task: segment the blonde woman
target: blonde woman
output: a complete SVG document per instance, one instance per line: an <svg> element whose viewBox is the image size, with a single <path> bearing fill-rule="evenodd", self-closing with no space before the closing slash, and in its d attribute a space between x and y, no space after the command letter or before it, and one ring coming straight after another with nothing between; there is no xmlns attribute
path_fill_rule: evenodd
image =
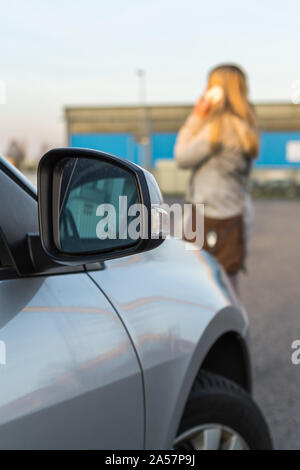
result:
<svg viewBox="0 0 300 470"><path fill-rule="evenodd" d="M237 289L237 273L245 267L246 242L250 228L250 222L252 207L248 189L249 177L253 159L257 156L259 144L257 122L253 109L248 100L246 76L240 68L234 65L227 64L216 67L210 72L206 92L200 99L178 134L175 149L175 156L179 168L192 168L192 175L186 198L187 202L196 203L204 203L205 210L204 229L205 237L204 248L216 256L231 277L233 284Z"/></svg>

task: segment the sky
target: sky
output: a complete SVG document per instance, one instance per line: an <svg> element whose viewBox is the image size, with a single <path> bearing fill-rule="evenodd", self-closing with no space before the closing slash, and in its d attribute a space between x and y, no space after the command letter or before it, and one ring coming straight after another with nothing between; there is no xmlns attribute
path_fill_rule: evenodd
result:
<svg viewBox="0 0 300 470"><path fill-rule="evenodd" d="M245 1L239 0L72 0L1 0L0 27L1 34L0 49L0 102L1 98L1 85L5 87L6 104L0 104L0 153L5 155L9 139L16 137L27 146L29 160L40 157L42 145L57 146L66 145L66 131L63 111L65 106L113 104L138 104L139 99L137 69L146 70L146 94L148 103L193 103L204 90L208 69L221 62L234 62L239 64L248 72L251 101L291 101L293 83L300 80L300 59L298 51L300 40L300 0Z"/></svg>

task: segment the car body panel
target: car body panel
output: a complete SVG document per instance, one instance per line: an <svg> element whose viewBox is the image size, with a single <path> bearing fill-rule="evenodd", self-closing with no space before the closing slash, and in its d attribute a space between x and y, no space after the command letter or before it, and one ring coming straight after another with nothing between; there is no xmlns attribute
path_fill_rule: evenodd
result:
<svg viewBox="0 0 300 470"><path fill-rule="evenodd" d="M107 262L105 271L93 272L91 275L108 296L118 310L135 344L143 368L146 397L146 448L171 448L190 389L198 371L209 349L222 334L232 331L240 335L247 344L248 321L242 308L229 285L229 281L217 262L209 255L203 251L190 249L189 245L179 240L169 239L162 246L151 252L141 254L124 259Z"/></svg>
<svg viewBox="0 0 300 470"><path fill-rule="evenodd" d="M127 333L119 317L105 297L85 273L4 281L0 281L0 339L6 343L6 365L0 366L0 448L54 448L144 448L144 408L141 372L135 352Z"/></svg>

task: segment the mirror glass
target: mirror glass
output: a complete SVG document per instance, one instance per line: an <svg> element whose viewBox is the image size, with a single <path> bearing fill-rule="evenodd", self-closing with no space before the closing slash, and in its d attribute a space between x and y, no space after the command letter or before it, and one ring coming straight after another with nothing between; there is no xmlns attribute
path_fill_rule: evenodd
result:
<svg viewBox="0 0 300 470"><path fill-rule="evenodd" d="M75 158L69 158L62 161L57 172L60 178L60 194L58 195L59 217L56 240L59 249L66 253L87 253L118 249L125 249L138 243L140 236L140 213L138 209L139 201L139 193L135 176L131 171L115 164L99 159Z"/></svg>

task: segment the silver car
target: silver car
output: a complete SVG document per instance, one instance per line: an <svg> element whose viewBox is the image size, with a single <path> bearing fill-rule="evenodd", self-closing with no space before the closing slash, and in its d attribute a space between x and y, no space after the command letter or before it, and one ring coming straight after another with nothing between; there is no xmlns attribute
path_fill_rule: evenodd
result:
<svg viewBox="0 0 300 470"><path fill-rule="evenodd" d="M8 449L270 449L272 445L268 428L260 411L251 397L251 376L248 339L248 320L222 269L215 260L202 250L187 250L185 242L171 238L165 240L161 233L160 191L153 177L146 171L123 159L95 151L74 149L57 149L47 153L40 162L38 173L38 191L16 170L1 158L0 167L1 206L0 213L0 448ZM130 207L140 207L137 218L122 206L125 197ZM113 214L115 218L111 236L107 236L109 218Z"/></svg>

